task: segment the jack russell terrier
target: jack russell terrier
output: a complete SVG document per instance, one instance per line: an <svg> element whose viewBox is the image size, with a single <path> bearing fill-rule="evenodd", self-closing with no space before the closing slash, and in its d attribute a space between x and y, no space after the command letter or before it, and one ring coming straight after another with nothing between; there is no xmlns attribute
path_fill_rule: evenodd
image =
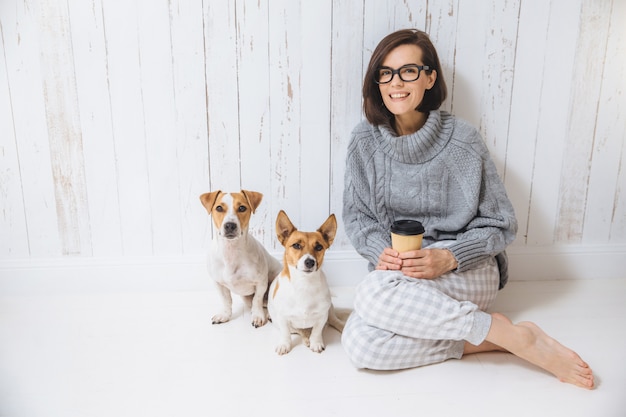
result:
<svg viewBox="0 0 626 417"><path fill-rule="evenodd" d="M322 332L327 323L341 332L345 324L335 314L329 289L324 272L320 269L322 264L325 252L331 245L336 234L337 224L334 214L331 214L321 227L316 232L300 232L291 222L285 212L281 210L276 219L276 231L278 239L285 248L282 272L271 283L268 296L268 308L272 322L277 326L279 333L279 342L275 350L280 356L291 351L291 333L299 333L305 345L315 352L320 353L325 349Z"/></svg>
<svg viewBox="0 0 626 417"><path fill-rule="evenodd" d="M263 194L253 191L242 190L238 192L225 193L219 190L200 195L200 200L213 219L216 230L208 255L207 263L209 274L216 283L223 302L223 310L212 317L212 323L217 324L229 321L232 314L232 301L231 292L240 295L251 309L252 325L257 328L266 324L268 319L264 307L264 300L269 284L280 271L282 267L279 261L270 255L267 251L248 231L250 218L262 200Z"/></svg>

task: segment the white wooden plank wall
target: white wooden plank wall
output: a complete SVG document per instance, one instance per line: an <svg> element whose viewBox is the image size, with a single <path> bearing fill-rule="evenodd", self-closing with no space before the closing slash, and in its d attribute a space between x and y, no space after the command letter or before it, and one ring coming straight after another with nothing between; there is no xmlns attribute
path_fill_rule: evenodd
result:
<svg viewBox="0 0 626 417"><path fill-rule="evenodd" d="M210 0L1 0L0 11L0 260L84 257L180 256L204 253L211 235L210 220L197 198L205 191L250 189L264 192L265 198L251 225L256 236L272 250L278 250L273 228L276 213L283 208L301 230L317 228L332 211L341 217L345 150L351 129L361 118L361 80L373 48L384 35L398 28L415 27L428 31L439 51L450 95L443 107L477 126L491 149L521 223L516 247L626 245L626 2L619 0L408 1L344 0ZM352 250L342 229L332 250Z"/></svg>

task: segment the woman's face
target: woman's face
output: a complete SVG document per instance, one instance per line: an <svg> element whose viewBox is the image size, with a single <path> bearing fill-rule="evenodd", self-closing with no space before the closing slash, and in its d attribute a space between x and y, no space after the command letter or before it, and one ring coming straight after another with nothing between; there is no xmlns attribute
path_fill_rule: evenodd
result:
<svg viewBox="0 0 626 417"><path fill-rule="evenodd" d="M434 85L436 78L436 71L432 71L429 75L426 71L421 71L419 78L415 81L407 82L401 80L399 74L395 74L389 83L379 85L380 91L385 105L388 110L397 117L407 116L411 116L412 113L416 113L416 109L422 101L426 90L430 89ZM397 47L390 51L383 61L381 66L396 69L408 64L423 65L422 56L422 50L418 46L410 44L405 44Z"/></svg>

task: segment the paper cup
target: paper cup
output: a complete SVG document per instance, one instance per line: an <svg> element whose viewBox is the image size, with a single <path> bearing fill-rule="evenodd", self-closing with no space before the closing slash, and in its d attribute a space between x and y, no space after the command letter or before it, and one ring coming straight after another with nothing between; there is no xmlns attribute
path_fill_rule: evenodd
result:
<svg viewBox="0 0 626 417"><path fill-rule="evenodd" d="M392 248L400 252L404 252L421 249L423 234L425 230L421 222L413 220L399 220L392 223L391 230Z"/></svg>

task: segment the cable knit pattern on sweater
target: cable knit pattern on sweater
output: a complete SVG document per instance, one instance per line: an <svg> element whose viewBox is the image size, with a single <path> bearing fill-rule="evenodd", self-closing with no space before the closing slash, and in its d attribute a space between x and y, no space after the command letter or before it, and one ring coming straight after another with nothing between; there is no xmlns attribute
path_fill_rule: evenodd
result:
<svg viewBox="0 0 626 417"><path fill-rule="evenodd" d="M474 127L444 111L432 111L423 127L413 134L399 137L387 126L373 126L364 120L354 128L348 149L346 162L343 218L346 231L357 251L370 262L370 270L374 268L382 251L391 245L389 229L393 221L400 219L413 219L421 221L425 226L424 246L443 240L455 240L449 249L458 261L457 271L461 272L490 256L495 256L500 267L501 287L507 282L508 270L505 249L515 238L517 227L514 211L492 160L481 136Z"/></svg>

